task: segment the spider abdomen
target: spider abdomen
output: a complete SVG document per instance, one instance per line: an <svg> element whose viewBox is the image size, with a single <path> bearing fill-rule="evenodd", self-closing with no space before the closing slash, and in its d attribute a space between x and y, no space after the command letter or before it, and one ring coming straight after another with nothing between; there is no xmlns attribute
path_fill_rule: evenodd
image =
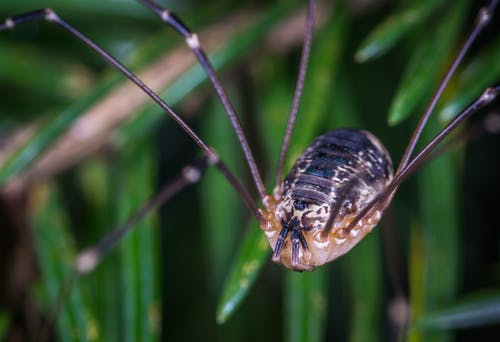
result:
<svg viewBox="0 0 500 342"><path fill-rule="evenodd" d="M266 230L266 234L274 250L274 260L296 270L309 270L330 261L351 249L362 237L368 233L379 220L380 213L361 220L348 231L348 226L360 211L385 188L392 178L392 163L389 155L381 143L371 133L356 129L337 129L318 137L305 151L295 163L281 187L281 196L275 208L275 229Z"/></svg>

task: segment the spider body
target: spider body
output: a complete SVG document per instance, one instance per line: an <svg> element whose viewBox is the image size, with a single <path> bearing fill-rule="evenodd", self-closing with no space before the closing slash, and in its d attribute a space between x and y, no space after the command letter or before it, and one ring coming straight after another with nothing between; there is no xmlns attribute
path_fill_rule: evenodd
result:
<svg viewBox="0 0 500 342"><path fill-rule="evenodd" d="M271 224L263 226L268 240L273 249L273 260L291 269L300 271L311 270L328 262L347 252L363 238L377 223L381 216L380 209L360 220L350 229L350 224L362 209L367 205L389 184L393 175L391 158L379 140L369 132L356 129L336 129L316 138L296 162L281 186L276 189L275 200L270 209Z"/></svg>

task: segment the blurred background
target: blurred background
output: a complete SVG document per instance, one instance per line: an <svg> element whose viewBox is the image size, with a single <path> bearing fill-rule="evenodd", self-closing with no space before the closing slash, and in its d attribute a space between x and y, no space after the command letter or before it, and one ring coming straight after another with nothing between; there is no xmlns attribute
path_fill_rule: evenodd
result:
<svg viewBox="0 0 500 342"><path fill-rule="evenodd" d="M500 289L498 193L500 188L499 100L457 130L450 147L403 184L378 227L347 255L311 273L294 273L270 261L270 249L254 219L221 175L211 168L197 185L189 187L145 219L91 273L78 278L44 338L66 340L126 340L313 341L350 340L468 341L472 338L500 338ZM61 29L44 22L34 22L0 34L0 334L1 340L34 340L50 318L78 251L96 243L162 187L177 177L184 166L202 157L198 148L164 113L97 55ZM310 65L287 168L316 136L337 127L359 127L371 131L386 145L396 165L428 100L474 21L480 1L399 1L319 1ZM268 189L272 192L279 150L292 98L304 32L304 1L171 1L160 2L175 12L199 35L240 117ZM131 0L95 0L79 1L45 0L42 5L54 8L58 14L97 42L154 88L219 154L252 194L256 194L239 146L218 99L182 39L150 12ZM498 14L477 42L445 92L423 136L420 147L489 85L500 85ZM1 0L0 18L39 8L41 1Z"/></svg>

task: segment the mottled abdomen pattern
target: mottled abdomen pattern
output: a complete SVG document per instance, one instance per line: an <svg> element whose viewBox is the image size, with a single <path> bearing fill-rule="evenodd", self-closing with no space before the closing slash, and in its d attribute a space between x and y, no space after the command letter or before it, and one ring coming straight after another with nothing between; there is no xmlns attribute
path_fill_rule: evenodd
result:
<svg viewBox="0 0 500 342"><path fill-rule="evenodd" d="M345 253L350 249L376 225L381 215L379 211L367 218L359 219L348 232L347 227L361 210L384 189L391 180L393 175L391 159L382 144L370 132L354 129L338 129L317 137L296 162L278 191L279 195L274 212L277 229L266 229L266 235L274 250L273 259L294 270L311 270Z"/></svg>

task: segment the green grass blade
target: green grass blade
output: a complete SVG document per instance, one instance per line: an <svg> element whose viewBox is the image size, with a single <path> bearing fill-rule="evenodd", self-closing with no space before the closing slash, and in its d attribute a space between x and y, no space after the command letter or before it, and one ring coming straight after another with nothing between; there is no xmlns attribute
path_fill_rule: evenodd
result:
<svg viewBox="0 0 500 342"><path fill-rule="evenodd" d="M412 295L411 303L421 308L424 314L430 310L435 310L449 304L453 301L458 288L459 257L459 242L458 199L457 186L459 178L456 165L450 155L443 155L421 171L418 177L420 205L421 209L419 215L420 227L422 234L421 239L425 252L422 256L424 260L418 262L417 266L423 267L422 283L413 285L422 287L421 293L423 297L417 298ZM418 340L429 341L445 341L450 337L443 334L422 334ZM417 303L418 299L422 300L422 303Z"/></svg>
<svg viewBox="0 0 500 342"><path fill-rule="evenodd" d="M267 241L258 224L254 223L249 226L231 267L221 296L217 308L216 320L220 325L227 321L239 306L250 290L264 263L267 259L270 253L270 249Z"/></svg>
<svg viewBox="0 0 500 342"><path fill-rule="evenodd" d="M485 325L496 324L500 323L500 294L496 292L485 295L476 295L476 298L458 302L438 310L432 311L428 313L415 322L416 327L425 330L444 330L475 327L480 327Z"/></svg>
<svg viewBox="0 0 500 342"><path fill-rule="evenodd" d="M309 341L324 341L324 326L326 318L327 300L327 282L328 268L322 268L311 272L304 273L286 272L285 277L285 312L286 316L285 327L285 340L290 342Z"/></svg>
<svg viewBox="0 0 500 342"><path fill-rule="evenodd" d="M3 82L9 83L13 89L17 87L26 91L26 96L37 92L39 96L55 99L72 99L78 94L87 89L84 82L75 82L79 77L85 78L86 72L79 69L76 63L70 63L69 61L54 58L50 59L43 54L37 54L36 52L16 47L15 48L4 42L0 42L0 76ZM7 111L0 114L9 115Z"/></svg>
<svg viewBox="0 0 500 342"><path fill-rule="evenodd" d="M441 120L445 122L450 120L458 114L469 104L481 94L486 88L497 84L500 77L500 63L497 62L500 60L500 39L497 39L479 52L463 69L459 76L457 81L454 85L453 89L445 95L443 100L446 101L446 105L440 109L438 116Z"/></svg>
<svg viewBox="0 0 500 342"><path fill-rule="evenodd" d="M78 118L80 114L94 104L102 95L102 91L108 88L110 84L103 84L89 96L83 100L79 101L62 112L56 115L53 115L51 119L39 129L37 134L32 137L29 141L16 151L10 155L0 170L0 184L3 184L13 177L18 175L29 165L48 147L67 130L70 125Z"/></svg>
<svg viewBox="0 0 500 342"><path fill-rule="evenodd" d="M417 319L423 316L425 311L425 302L426 290L424 285L426 276L425 250L423 233L418 224L416 219L413 218L410 229L410 235L411 243L409 247L409 274L408 278L409 282L409 289L413 316ZM416 342L422 340L421 331L417 329L411 329L408 333L408 341Z"/></svg>
<svg viewBox="0 0 500 342"><path fill-rule="evenodd" d="M375 27L362 42L355 53L355 60L360 64L381 56L394 46L404 37L434 13L441 5L441 1L429 0L424 1L417 1L405 3L405 7L396 11Z"/></svg>
<svg viewBox="0 0 500 342"><path fill-rule="evenodd" d="M68 281L75 253L72 241L68 233L67 216L60 210L61 206L53 184L39 188L38 195L35 199L35 209L31 220L35 221L37 253L42 273L42 282L37 290L48 309L48 313L52 310L63 284ZM79 284L75 285L70 294L68 301L64 303L56 318L57 328L57 335L64 341L85 341L95 337L95 320L92 318L88 303L83 299Z"/></svg>
<svg viewBox="0 0 500 342"><path fill-rule="evenodd" d="M372 340L374 336L382 336L382 331L379 318L379 313L383 312L382 301L383 292L382 267L382 257L380 247L379 231L382 227L378 227L376 232L372 232L366 237L351 251L345 257L347 265L347 272L350 279L350 302L352 315L349 333L350 341L359 341L359 342Z"/></svg>
<svg viewBox="0 0 500 342"><path fill-rule="evenodd" d="M82 249L94 245L115 225L113 208L116 200L115 194L119 184L119 178L115 175L109 162L101 159L94 159L82 165L76 172L74 186L70 188L71 196L68 201L75 197L80 199L78 216L78 220L75 224L75 236ZM92 295L89 299L89 305L95 317L95 334L98 339L105 340L113 340L120 339L120 325L121 309L119 303L121 302L120 291L118 290L120 273L120 259L118 254L111 252L94 271L80 278L79 281L84 283Z"/></svg>
<svg viewBox="0 0 500 342"><path fill-rule="evenodd" d="M141 341L157 339L159 334L159 330L156 323L159 306L158 290L159 277L157 273L159 240L156 218L148 217L137 224L120 245L121 272L122 280L119 287L121 300L120 310L122 326L121 339L131 341ZM154 171L154 156L151 144L143 142L134 146L130 146L125 150L125 154L116 167L116 175L121 178L116 200L117 222L122 222L152 195L155 182Z"/></svg>
<svg viewBox="0 0 500 342"><path fill-rule="evenodd" d="M450 9L437 25L435 30L435 34L422 34L415 52L409 66L406 70L389 110L388 121L390 125L394 125L406 119L417 107L423 101L427 101L429 90L436 88L435 84L441 77L436 77L442 74L443 69L448 63L449 52L460 32L460 26L466 13L467 3L464 1L459 1Z"/></svg>
<svg viewBox="0 0 500 342"><path fill-rule="evenodd" d="M96 0L88 0L83 2L79 1L71 1L71 2L55 0L47 0L42 3L36 0L24 0L21 2L23 11L37 9L44 7L52 7L60 12L61 15L66 16L66 15L86 17L99 15L109 17L119 15L128 17L145 18L150 18L149 13L130 1L117 1L113 2ZM20 11L20 1L5 0L0 3L0 11L18 15Z"/></svg>
<svg viewBox="0 0 500 342"><path fill-rule="evenodd" d="M239 196L226 180L217 170L209 168L201 185L201 199L204 221L205 234L206 238L204 239L210 276L209 281L213 289L218 288L222 282L230 263L237 237L241 231L242 223L243 205ZM206 139L214 146L218 146L217 152L223 161L228 161L230 169L237 175L242 175L241 150L229 120L221 114L224 110L217 104L208 107L210 113L205 113L203 132L207 132Z"/></svg>
<svg viewBox="0 0 500 342"><path fill-rule="evenodd" d="M11 315L6 311L2 310L1 312L0 310L0 339L4 340L5 338L6 340L7 330L11 320Z"/></svg>

